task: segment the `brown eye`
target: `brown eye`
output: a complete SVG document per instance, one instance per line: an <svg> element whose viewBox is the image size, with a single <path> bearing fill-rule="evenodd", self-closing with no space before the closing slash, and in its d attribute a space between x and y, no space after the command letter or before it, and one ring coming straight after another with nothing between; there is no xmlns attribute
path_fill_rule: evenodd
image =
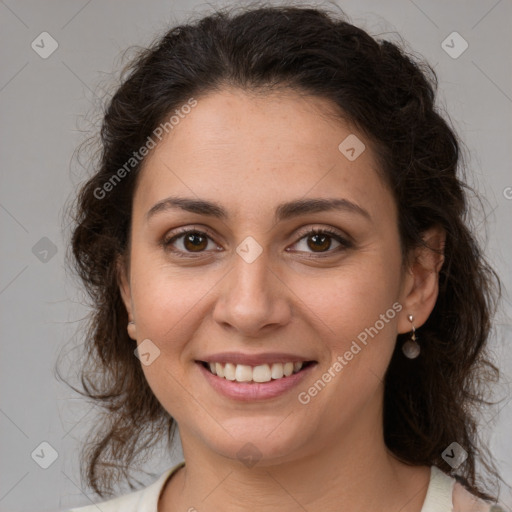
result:
<svg viewBox="0 0 512 512"><path fill-rule="evenodd" d="M295 245L298 246L299 252L304 252L308 254L316 253L319 256L328 256L336 254L342 251L353 247L353 243L349 240L345 238L339 233L327 228L322 229L313 229L306 232L303 235ZM333 241L336 245L332 249Z"/></svg>
<svg viewBox="0 0 512 512"><path fill-rule="evenodd" d="M322 252L329 249L331 245L331 237L327 235L323 234L314 234L307 237L308 239L308 247L316 251L317 249Z"/></svg>
<svg viewBox="0 0 512 512"><path fill-rule="evenodd" d="M197 232L191 232L183 236L185 237L183 243L184 247L192 252L197 252L203 250L207 247L208 243L207 241L207 237Z"/></svg>
<svg viewBox="0 0 512 512"><path fill-rule="evenodd" d="M199 255L206 251L210 241L215 248L216 246L211 238L207 233L193 229L185 229L171 237L166 237L161 243L165 250L171 252L177 256L181 256L185 257L195 253Z"/></svg>

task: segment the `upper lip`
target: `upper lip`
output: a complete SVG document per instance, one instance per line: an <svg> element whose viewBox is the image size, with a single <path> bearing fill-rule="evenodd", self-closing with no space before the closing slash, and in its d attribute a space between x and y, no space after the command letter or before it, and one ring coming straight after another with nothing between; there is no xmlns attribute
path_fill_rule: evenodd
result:
<svg viewBox="0 0 512 512"><path fill-rule="evenodd" d="M294 362L304 362L313 361L313 359L289 353L272 353L250 354L245 354L238 352L222 352L201 357L198 361L210 363L230 363L247 365L251 366L255 366L263 364Z"/></svg>

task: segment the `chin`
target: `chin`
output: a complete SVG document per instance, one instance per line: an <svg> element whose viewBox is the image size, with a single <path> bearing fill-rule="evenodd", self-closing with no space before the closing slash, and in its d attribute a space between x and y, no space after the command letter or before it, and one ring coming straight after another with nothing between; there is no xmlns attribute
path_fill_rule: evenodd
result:
<svg viewBox="0 0 512 512"><path fill-rule="evenodd" d="M222 437L204 439L206 444L210 445L212 451L233 460L238 460L247 467L252 467L256 464L270 466L290 460L307 442L307 436L302 426L294 425L291 417L283 421L282 417L246 417L233 418L222 423L224 428Z"/></svg>

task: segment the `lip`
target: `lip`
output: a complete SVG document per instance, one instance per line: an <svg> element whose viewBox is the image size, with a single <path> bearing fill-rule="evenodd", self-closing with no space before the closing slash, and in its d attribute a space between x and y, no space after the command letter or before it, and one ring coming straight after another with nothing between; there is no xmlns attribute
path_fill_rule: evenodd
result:
<svg viewBox="0 0 512 512"><path fill-rule="evenodd" d="M263 364L294 362L306 362L313 361L313 358L305 358L296 354L286 353L272 353L250 354L245 354L238 352L224 352L204 356L196 360L197 361L219 363L227 363L240 364L252 366L257 366Z"/></svg>
<svg viewBox="0 0 512 512"><path fill-rule="evenodd" d="M226 397L239 401L251 402L269 399L282 395L296 386L308 375L317 364L316 362L307 366L296 373L289 376L263 383L242 383L228 380L213 374L203 366L202 362L196 361L197 366L213 389ZM273 362L280 362L274 359Z"/></svg>

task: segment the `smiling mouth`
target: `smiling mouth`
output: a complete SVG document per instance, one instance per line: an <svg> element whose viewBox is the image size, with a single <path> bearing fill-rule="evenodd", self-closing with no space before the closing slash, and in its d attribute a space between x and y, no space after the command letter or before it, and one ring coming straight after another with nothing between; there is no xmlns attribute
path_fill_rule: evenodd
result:
<svg viewBox="0 0 512 512"><path fill-rule="evenodd" d="M264 364L253 366L230 363L209 363L205 361L198 361L201 365L214 375L223 379L243 383L264 383L287 378L292 375L301 372L306 368L316 363L316 361L291 362L281 363Z"/></svg>

